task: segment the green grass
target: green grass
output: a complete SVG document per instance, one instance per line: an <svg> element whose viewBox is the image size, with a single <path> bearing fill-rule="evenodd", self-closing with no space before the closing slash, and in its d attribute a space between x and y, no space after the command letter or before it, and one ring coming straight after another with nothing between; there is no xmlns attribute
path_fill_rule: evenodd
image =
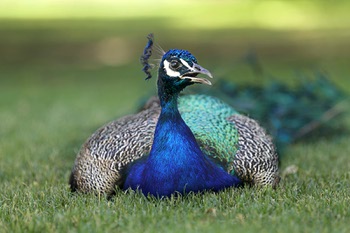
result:
<svg viewBox="0 0 350 233"><path fill-rule="evenodd" d="M334 82L346 92L350 92L348 61L349 57L344 48L348 43L348 33L342 30L296 31L242 30L220 29L211 31L201 30L193 31L182 29L174 32L161 23L150 20L146 22L126 21L122 24L118 21L0 21L0 47L2 51L0 73L0 232L349 232L350 213L349 209L350 197L350 155L349 132L331 136L326 135L290 146L281 159L281 171L294 164L298 169L295 173L284 174L280 187L275 190L253 188L231 189L218 193L206 193L162 200L148 199L136 193L120 191L110 202L103 197L71 194L69 190L68 179L76 154L84 140L96 129L106 122L134 111L142 98L155 91L155 80L144 81L137 58L145 43L145 36L150 29L142 27L152 21L164 49L174 46L187 48L195 54L203 66L213 71L215 76L228 78L237 82L256 82L256 78L240 59L249 47L246 43L255 44L267 74L263 82L268 81L270 76L293 83L295 69L309 75L320 70L328 72ZM132 55L125 61L111 66L97 59L93 49L105 38L117 37L127 41ZM344 128L350 130L349 112L344 118ZM180 38L172 37L177 32L187 35Z"/></svg>

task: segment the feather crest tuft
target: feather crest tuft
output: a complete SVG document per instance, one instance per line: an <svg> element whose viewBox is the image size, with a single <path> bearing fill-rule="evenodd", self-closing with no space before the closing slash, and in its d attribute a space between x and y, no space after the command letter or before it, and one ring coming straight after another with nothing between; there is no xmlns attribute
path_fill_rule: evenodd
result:
<svg viewBox="0 0 350 233"><path fill-rule="evenodd" d="M146 76L145 80L152 78L151 70L157 65L149 63L149 61L152 55L154 49L160 56L160 58L156 59L151 59L158 65L161 61L162 60L161 58L165 53L165 52L158 44L154 43L154 37L153 33L150 33L147 37L148 41L146 47L145 45L144 51L140 58L140 61L143 66L142 71L146 73L147 77Z"/></svg>
<svg viewBox="0 0 350 233"><path fill-rule="evenodd" d="M147 76L145 79L146 80L150 79L152 76L150 71L153 67L152 64L149 64L149 58L151 57L152 53L153 42L154 38L153 33L151 33L147 36L148 42L145 48L144 47L144 51L140 58L140 61L143 66L142 72L143 71L145 72Z"/></svg>

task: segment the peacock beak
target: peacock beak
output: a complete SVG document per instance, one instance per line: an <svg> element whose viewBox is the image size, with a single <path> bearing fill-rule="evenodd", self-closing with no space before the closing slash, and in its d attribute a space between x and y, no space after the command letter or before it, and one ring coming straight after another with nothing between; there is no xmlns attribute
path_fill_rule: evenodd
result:
<svg viewBox="0 0 350 233"><path fill-rule="evenodd" d="M189 71L180 76L181 79L189 79L191 82L196 83L200 83L209 85L213 85L212 84L209 80L205 78L197 77L196 76L200 74L203 74L209 77L209 78L213 78L212 74L206 69L197 64L193 63L195 64L191 67L187 67L189 68Z"/></svg>

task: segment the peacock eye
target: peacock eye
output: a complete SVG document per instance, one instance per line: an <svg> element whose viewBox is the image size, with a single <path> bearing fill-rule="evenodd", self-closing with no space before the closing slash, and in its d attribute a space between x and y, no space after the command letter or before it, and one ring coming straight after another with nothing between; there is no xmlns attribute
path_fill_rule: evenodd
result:
<svg viewBox="0 0 350 233"><path fill-rule="evenodd" d="M170 63L170 67L175 70L176 70L182 66L182 64L176 60L172 60Z"/></svg>

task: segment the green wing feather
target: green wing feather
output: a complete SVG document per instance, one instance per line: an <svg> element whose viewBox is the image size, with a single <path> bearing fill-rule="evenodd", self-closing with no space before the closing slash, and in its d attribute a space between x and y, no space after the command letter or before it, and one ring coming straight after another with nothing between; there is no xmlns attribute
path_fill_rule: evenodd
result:
<svg viewBox="0 0 350 233"><path fill-rule="evenodd" d="M219 162L225 167L228 172L232 174L234 173L233 166L233 160L238 149L238 139L239 135L234 123L228 121L227 118L237 113L231 106L214 97L203 95L187 95L179 98L179 109L184 120L194 134L202 150L205 154Z"/></svg>

